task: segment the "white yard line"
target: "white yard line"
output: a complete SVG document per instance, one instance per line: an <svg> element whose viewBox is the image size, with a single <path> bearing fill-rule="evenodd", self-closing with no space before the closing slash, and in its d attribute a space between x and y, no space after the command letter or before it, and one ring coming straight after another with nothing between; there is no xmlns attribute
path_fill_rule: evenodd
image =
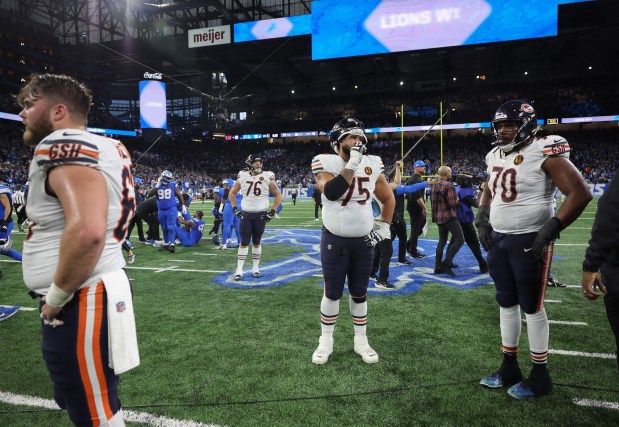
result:
<svg viewBox="0 0 619 427"><path fill-rule="evenodd" d="M191 420L179 420L166 417L161 415L157 415L129 410L123 410L123 419L126 421L143 423L158 427L222 427L215 424L207 424ZM46 409L60 409L55 401L32 396L14 394L0 391L0 401L11 405L22 406L38 407Z"/></svg>
<svg viewBox="0 0 619 427"><path fill-rule="evenodd" d="M572 401L575 404L579 406L591 407L607 409L619 410L619 402L612 402L595 400L589 399L585 399L573 398Z"/></svg>
<svg viewBox="0 0 619 427"><path fill-rule="evenodd" d="M616 359L616 355L608 353L595 353L583 352L573 351L559 350L549 349L547 353L551 354L568 356L587 357L591 358L610 359Z"/></svg>
<svg viewBox="0 0 619 427"><path fill-rule="evenodd" d="M543 301L546 303L562 303L562 301L560 300L554 300L548 299Z"/></svg>
<svg viewBox="0 0 619 427"><path fill-rule="evenodd" d="M131 267L127 266L126 269L141 270L148 270L156 272L154 273L159 273L168 271L181 272L185 272L208 273L225 273L229 270L222 271L218 270L206 270L190 269L186 269L176 268L176 266L171 266L166 268L156 267L137 267L133 266Z"/></svg>

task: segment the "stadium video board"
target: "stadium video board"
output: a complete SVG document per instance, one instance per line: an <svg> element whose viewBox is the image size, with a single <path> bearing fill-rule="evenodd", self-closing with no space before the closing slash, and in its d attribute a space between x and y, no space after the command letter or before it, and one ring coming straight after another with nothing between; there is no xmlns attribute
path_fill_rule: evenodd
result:
<svg viewBox="0 0 619 427"><path fill-rule="evenodd" d="M159 129L167 129L166 99L166 86L164 82L152 80L144 80L139 82L140 125L142 129L154 128Z"/></svg>
<svg viewBox="0 0 619 427"><path fill-rule="evenodd" d="M557 36L559 4L573 3L575 0L551 0L523 2L519 0L340 0L336 1L318 0L312 2L312 56L314 60L446 47L544 37Z"/></svg>
<svg viewBox="0 0 619 427"><path fill-rule="evenodd" d="M294 16L285 18L281 18L234 24L234 41L235 43L284 37L307 35L311 33L311 15L306 15Z"/></svg>

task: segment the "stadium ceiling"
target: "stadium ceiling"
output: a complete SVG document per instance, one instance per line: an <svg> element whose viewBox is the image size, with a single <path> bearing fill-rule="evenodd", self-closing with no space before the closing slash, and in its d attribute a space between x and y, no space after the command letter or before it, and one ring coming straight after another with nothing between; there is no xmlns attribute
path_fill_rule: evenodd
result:
<svg viewBox="0 0 619 427"><path fill-rule="evenodd" d="M61 45L67 63L80 64L75 73L86 80L106 82L122 91L123 83L138 81L145 71L159 71L200 91L210 92L210 72L225 71L232 87L239 83L238 94L257 93L271 94L295 92L296 96L324 96L336 89L335 93L392 91L402 80L405 88L436 82L440 85L464 84L479 75L486 76L488 82L522 82L525 70L529 80L542 81L565 77L580 77L597 73L619 73L619 57L610 52L619 52L619 2L602 0L560 6L558 37L359 57L311 61L311 36L303 36L189 49L187 45L187 30L288 16L304 15L312 12L310 0L0 0L3 19L35 26L42 32L55 37Z"/></svg>

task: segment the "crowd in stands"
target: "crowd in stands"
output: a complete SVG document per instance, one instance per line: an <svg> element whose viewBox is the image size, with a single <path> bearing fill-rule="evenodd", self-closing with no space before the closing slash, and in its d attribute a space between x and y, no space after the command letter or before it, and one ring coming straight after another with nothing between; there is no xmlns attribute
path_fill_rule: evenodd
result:
<svg viewBox="0 0 619 427"><path fill-rule="evenodd" d="M167 138L150 147L151 143L137 138L128 138L123 141L132 154L134 165L134 176L142 178L146 185L156 180L164 168L172 171L177 181L195 190L200 190L214 186L218 178L235 178L238 171L246 167L244 162L249 154L259 155L264 161L264 169L273 171L283 186L298 186L309 187L315 184L310 168L311 159L317 154L333 152L326 137L308 142L293 142L289 140L268 144L264 141L225 141L203 142L179 141ZM557 132L570 142L572 161L589 183L605 183L611 179L619 163L619 128ZM445 131L443 137L442 163L450 166L455 174L468 173L481 178L485 175L484 159L491 146L492 137L487 130L466 135L456 135ZM22 144L22 124L0 119L0 175L4 180L17 185L22 185L26 182L29 162L33 151ZM422 159L429 164L428 174L435 174L441 163L440 135L436 132L429 135L418 145L405 162L405 174L410 174L414 160ZM381 156L387 170L416 142L418 137L405 139L403 149L399 139L370 138L369 153Z"/></svg>

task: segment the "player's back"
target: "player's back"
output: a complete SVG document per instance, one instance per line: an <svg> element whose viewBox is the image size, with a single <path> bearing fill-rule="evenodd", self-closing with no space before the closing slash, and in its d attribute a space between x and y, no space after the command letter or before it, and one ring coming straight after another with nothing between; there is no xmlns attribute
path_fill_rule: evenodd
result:
<svg viewBox="0 0 619 427"><path fill-rule="evenodd" d="M92 134L82 130L65 129L54 132L47 137L36 147L34 157L29 170L28 212L29 218L32 222L29 235L24 243L23 260L24 281L29 288L35 291L47 288L55 271L59 256L61 237L65 227L65 218L63 208L57 198L48 194L46 185L48 172L55 166L70 165L77 165L95 168L103 175L107 187L108 203L108 215L105 245L97 265L86 281L86 286L96 282L101 273L115 270L124 267L125 263L121 250L121 245L125 238L128 225L135 211L135 195L130 168L131 164L130 155L124 146L118 141Z"/></svg>

